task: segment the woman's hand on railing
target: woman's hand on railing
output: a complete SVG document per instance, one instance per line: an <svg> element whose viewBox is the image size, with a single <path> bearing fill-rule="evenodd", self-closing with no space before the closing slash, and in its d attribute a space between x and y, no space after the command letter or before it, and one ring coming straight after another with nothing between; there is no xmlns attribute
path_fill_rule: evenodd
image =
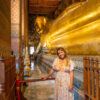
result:
<svg viewBox="0 0 100 100"><path fill-rule="evenodd" d="M46 76L41 79L46 80L48 79L48 76Z"/></svg>
<svg viewBox="0 0 100 100"><path fill-rule="evenodd" d="M54 72L54 71L55 70L51 69L48 75L42 78L43 80L47 80Z"/></svg>

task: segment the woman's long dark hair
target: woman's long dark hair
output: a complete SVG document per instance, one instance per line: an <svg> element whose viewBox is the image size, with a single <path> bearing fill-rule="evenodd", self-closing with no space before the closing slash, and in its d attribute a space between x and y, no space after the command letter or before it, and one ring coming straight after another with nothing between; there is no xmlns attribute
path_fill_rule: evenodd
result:
<svg viewBox="0 0 100 100"><path fill-rule="evenodd" d="M58 48L57 49L57 54L59 57L58 51L60 50L64 52L65 56L64 57L66 60L66 66L69 66L70 60L70 58L68 57L66 52L64 48L60 47Z"/></svg>

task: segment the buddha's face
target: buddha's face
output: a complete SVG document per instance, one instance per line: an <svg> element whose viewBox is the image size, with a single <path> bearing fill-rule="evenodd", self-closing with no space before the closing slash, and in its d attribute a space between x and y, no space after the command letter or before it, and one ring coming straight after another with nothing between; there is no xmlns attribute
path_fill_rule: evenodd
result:
<svg viewBox="0 0 100 100"><path fill-rule="evenodd" d="M58 55L60 59L64 59L65 58L65 54L64 51L60 50L58 50Z"/></svg>

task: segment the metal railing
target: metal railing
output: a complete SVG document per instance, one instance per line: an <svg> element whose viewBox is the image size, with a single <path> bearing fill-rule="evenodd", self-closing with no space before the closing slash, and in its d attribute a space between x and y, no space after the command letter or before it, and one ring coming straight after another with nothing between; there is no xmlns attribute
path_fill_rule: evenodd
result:
<svg viewBox="0 0 100 100"><path fill-rule="evenodd" d="M21 92L21 83L36 82L44 81L46 80L41 79L37 79L25 80L19 80L19 76L17 76L16 85L16 90L17 96L17 100L21 100L21 94L20 96ZM47 78L49 79L45 79L48 80L54 80L54 78Z"/></svg>

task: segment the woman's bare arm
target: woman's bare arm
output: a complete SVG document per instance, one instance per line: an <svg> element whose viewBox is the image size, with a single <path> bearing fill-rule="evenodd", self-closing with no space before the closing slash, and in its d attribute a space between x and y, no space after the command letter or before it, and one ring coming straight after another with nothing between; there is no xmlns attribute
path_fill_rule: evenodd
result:
<svg viewBox="0 0 100 100"><path fill-rule="evenodd" d="M72 90L73 86L74 76L74 71L71 71L70 74L70 83L69 90Z"/></svg>
<svg viewBox="0 0 100 100"><path fill-rule="evenodd" d="M43 76L43 80L45 80L51 76L54 72L54 71L55 70L51 69L48 75L44 77Z"/></svg>

